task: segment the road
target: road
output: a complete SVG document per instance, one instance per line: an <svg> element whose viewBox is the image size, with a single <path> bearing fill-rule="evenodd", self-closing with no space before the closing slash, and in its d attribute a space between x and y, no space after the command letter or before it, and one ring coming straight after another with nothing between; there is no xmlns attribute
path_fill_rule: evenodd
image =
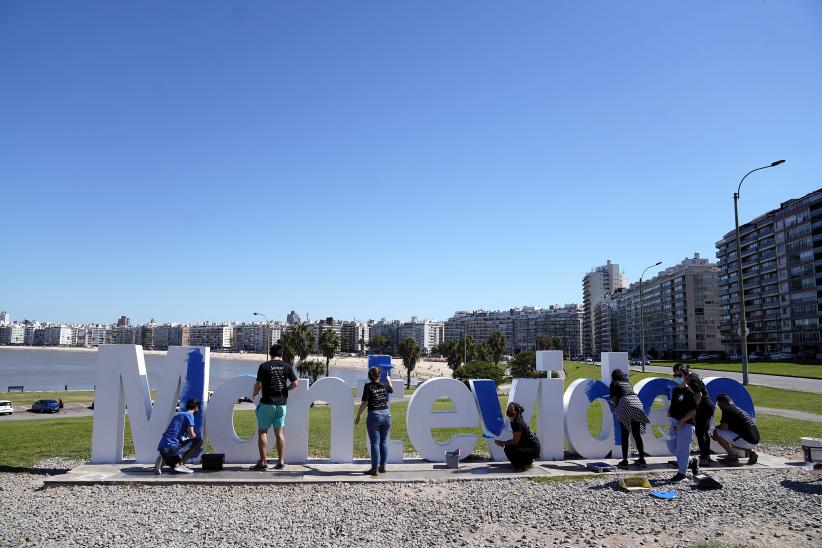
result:
<svg viewBox="0 0 822 548"><path fill-rule="evenodd" d="M783 389L822 394L822 379L813 379L771 375L756 374L750 373L749 378L750 384ZM727 377L742 382L742 374L733 372L702 369L693 369L703 378L713 376ZM671 368L658 366L646 366L646 372L671 374ZM641 367L631 367L632 370L641 371Z"/></svg>

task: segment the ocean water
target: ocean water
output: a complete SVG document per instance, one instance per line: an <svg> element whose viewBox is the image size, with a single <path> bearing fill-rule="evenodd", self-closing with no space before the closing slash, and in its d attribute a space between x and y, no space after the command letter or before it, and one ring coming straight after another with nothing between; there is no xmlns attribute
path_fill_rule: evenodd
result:
<svg viewBox="0 0 822 548"><path fill-rule="evenodd" d="M24 391L53 390L63 390L67 385L69 390L92 390L94 386L98 351L87 352L40 349L17 349L0 347L0 392L6 392L9 386L24 386ZM223 382L238 375L256 373L259 362L252 360L221 359L212 357L210 364L210 389L214 390ZM365 367L360 370L331 366L330 375L339 377L352 386L356 386L357 380L366 377ZM146 354L145 359L150 387L156 378L157 372L163 365L164 355Z"/></svg>

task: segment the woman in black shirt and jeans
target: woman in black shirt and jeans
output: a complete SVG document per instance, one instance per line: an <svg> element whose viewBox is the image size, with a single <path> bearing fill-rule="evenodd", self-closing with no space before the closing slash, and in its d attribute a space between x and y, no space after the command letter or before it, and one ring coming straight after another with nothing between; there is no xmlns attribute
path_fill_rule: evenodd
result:
<svg viewBox="0 0 822 548"><path fill-rule="evenodd" d="M365 385L360 406L354 424L359 424L362 412L367 408L368 412L366 422L366 428L369 436L371 457L371 467L365 474L375 476L379 473L385 473L387 460L389 431L391 426L391 419L388 394L394 392L390 375L386 378L386 386L379 381L380 371L378 367L373 367L368 370L369 383Z"/></svg>
<svg viewBox="0 0 822 548"><path fill-rule="evenodd" d="M495 440L496 445L504 447L505 453L514 468L514 472L521 472L531 468L533 461L540 455L540 445L539 440L522 417L524 409L520 404L513 402L508 405L506 413L510 419L513 436L510 440Z"/></svg>

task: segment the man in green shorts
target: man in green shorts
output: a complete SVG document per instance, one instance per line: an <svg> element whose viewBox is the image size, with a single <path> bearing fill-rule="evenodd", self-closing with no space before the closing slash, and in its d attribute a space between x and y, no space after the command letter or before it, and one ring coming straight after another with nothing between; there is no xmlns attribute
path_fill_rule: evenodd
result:
<svg viewBox="0 0 822 548"><path fill-rule="evenodd" d="M278 463L274 468L280 471L284 466L284 454L285 442L283 429L285 422L287 400L289 391L297 388L299 383L291 365L281 360L282 349L280 344L275 344L270 349L270 360L261 364L258 370L252 398L256 398L257 394L263 392L256 409L256 415L258 427L258 444L260 459L251 469L263 471L268 468L266 455L268 430L273 427L278 454Z"/></svg>

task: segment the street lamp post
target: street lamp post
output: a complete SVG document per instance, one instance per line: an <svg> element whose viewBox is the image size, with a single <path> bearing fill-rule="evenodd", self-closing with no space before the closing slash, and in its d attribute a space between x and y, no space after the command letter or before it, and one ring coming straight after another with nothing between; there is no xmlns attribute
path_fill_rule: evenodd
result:
<svg viewBox="0 0 822 548"><path fill-rule="evenodd" d="M742 357L742 367L743 385L747 385L749 381L748 369L749 371L747 344L747 328L744 296L742 262L738 208L738 202L742 183L753 172L769 168L775 167L785 162L785 160L779 160L767 165L754 169L745 174L739 183L737 191L733 196L734 204L736 249L737 255L736 259L737 263L739 305L740 322L739 329Z"/></svg>
<svg viewBox="0 0 822 548"><path fill-rule="evenodd" d="M641 364L642 372L645 372L646 362L644 335L643 295L642 287L642 283L645 272L649 269L660 265L661 261L656 263L645 268L642 273L639 280L639 297L640 319L641 350Z"/></svg>
<svg viewBox="0 0 822 548"><path fill-rule="evenodd" d="M254 316L261 316L265 319L267 326L266 324L266 329L268 329L268 325L270 322L265 314L256 312L252 312ZM263 351L267 356L267 350L264 347ZM264 346L266 346L265 341L265 334L264 337ZM269 342L273 343L273 340Z"/></svg>

